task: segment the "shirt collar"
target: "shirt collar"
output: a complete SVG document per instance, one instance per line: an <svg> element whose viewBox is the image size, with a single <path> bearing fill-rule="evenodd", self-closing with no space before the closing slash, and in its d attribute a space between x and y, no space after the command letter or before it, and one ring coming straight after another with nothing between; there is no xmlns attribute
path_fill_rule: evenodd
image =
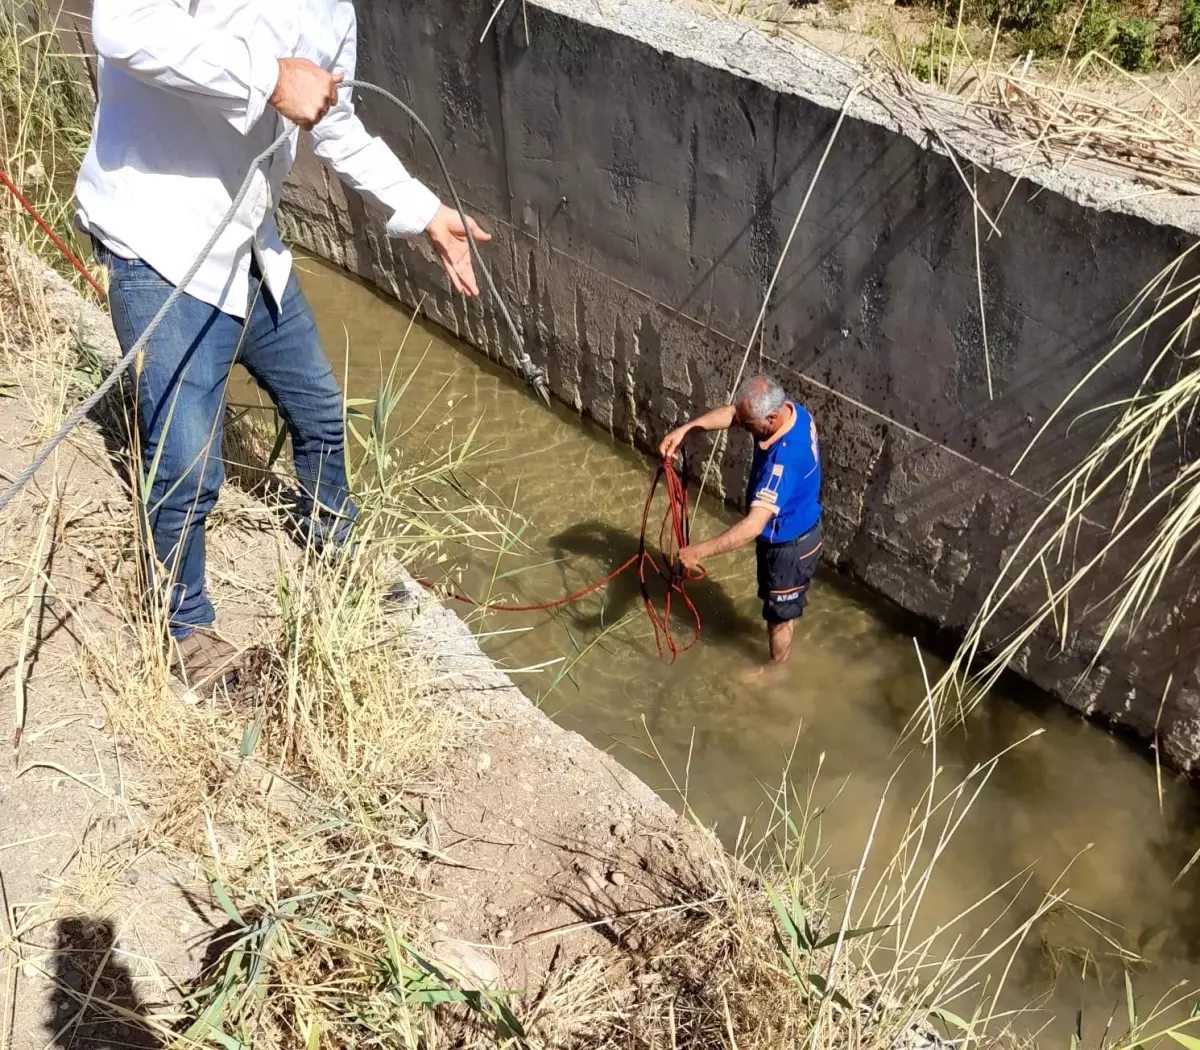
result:
<svg viewBox="0 0 1200 1050"><path fill-rule="evenodd" d="M796 421L798 413L791 401L784 402L790 414L789 417L769 439L759 442L759 447L764 450L769 448L785 436L793 427Z"/></svg>

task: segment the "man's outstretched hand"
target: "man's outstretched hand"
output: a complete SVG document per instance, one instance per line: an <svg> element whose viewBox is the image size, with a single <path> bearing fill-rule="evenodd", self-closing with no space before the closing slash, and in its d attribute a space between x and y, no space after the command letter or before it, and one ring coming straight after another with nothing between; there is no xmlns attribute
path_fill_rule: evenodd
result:
<svg viewBox="0 0 1200 1050"><path fill-rule="evenodd" d="M460 215L456 210L442 204L424 231L438 254L440 261L450 280L454 290L468 296L478 296L479 290L472 263L470 248ZM472 219L468 217L471 233L478 244L488 243L492 238Z"/></svg>
<svg viewBox="0 0 1200 1050"><path fill-rule="evenodd" d="M311 130L337 102L338 89L343 80L343 74L329 72L311 61L301 58L280 58L279 63L279 76L269 102L282 116L306 130Z"/></svg>

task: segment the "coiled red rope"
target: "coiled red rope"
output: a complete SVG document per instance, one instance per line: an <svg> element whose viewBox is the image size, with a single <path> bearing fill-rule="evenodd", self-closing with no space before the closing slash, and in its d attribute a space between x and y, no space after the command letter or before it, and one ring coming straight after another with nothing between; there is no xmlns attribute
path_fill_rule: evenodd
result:
<svg viewBox="0 0 1200 1050"><path fill-rule="evenodd" d="M576 602L592 594L636 566L643 605L653 628L658 654L671 662L698 642L702 628L701 616L687 590L687 583L705 579L705 569L684 570L678 560L679 550L690 542L690 522L686 459L680 472L671 461L665 461L656 470L644 505L638 551L611 572L571 595L550 601L528 604L478 602L462 594L450 591L448 598L491 611L519 613L553 610ZM59 250L102 298L108 297L106 291L11 180L1 167L0 180ZM648 548L647 537L654 500L660 483L666 492L667 506L660 524L658 536L659 557ZM693 624L692 637L684 644L678 643L672 627L671 616L673 602L681 602ZM666 586L661 612L649 588L649 578L656 574ZM435 592L439 588L427 580L417 577L419 583Z"/></svg>
<svg viewBox="0 0 1200 1050"><path fill-rule="evenodd" d="M702 632L702 619L687 589L688 583L704 579L706 574L702 566L687 571L678 563L679 550L690 542L690 523L686 460L679 471L671 461L665 461L656 470L644 504L638 550L615 569L582 589L559 599L527 604L480 602L452 590L447 596L457 601L491 611L518 613L553 610L577 602L602 588L627 571L636 567L643 605L654 630L656 648L660 657L671 662L696 644ZM668 501L658 531L658 557L649 549L648 540L654 500L661 483ZM682 644L677 640L672 624L672 603L681 603L692 625L691 637ZM665 590L660 611L648 584L655 574L664 582ZM418 583L437 592L436 585L418 577Z"/></svg>

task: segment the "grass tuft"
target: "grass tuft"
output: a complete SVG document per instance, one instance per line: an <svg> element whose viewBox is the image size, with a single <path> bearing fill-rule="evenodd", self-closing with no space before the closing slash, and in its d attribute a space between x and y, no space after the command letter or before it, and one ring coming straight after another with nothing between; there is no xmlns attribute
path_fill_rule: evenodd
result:
<svg viewBox="0 0 1200 1050"><path fill-rule="evenodd" d="M1189 61L1200 57L1200 0L1181 0L1180 7L1180 44L1183 55Z"/></svg>
<svg viewBox="0 0 1200 1050"><path fill-rule="evenodd" d="M0 5L0 166L61 237L73 229L73 182L89 141L94 100L79 68L79 60L63 50L59 22L43 0ZM84 294L88 294L85 283L28 217L7 191L0 193L0 226L68 279ZM78 254L82 247L74 237L72 244Z"/></svg>

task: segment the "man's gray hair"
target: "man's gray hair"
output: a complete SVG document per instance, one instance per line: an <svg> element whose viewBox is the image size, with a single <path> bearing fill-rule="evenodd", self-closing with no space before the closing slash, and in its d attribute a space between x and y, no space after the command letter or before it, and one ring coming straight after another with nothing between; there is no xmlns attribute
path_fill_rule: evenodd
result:
<svg viewBox="0 0 1200 1050"><path fill-rule="evenodd" d="M737 388L733 401L734 406L745 403L750 419L763 419L782 408L786 401L786 394L781 385L771 377L757 374L746 379Z"/></svg>

